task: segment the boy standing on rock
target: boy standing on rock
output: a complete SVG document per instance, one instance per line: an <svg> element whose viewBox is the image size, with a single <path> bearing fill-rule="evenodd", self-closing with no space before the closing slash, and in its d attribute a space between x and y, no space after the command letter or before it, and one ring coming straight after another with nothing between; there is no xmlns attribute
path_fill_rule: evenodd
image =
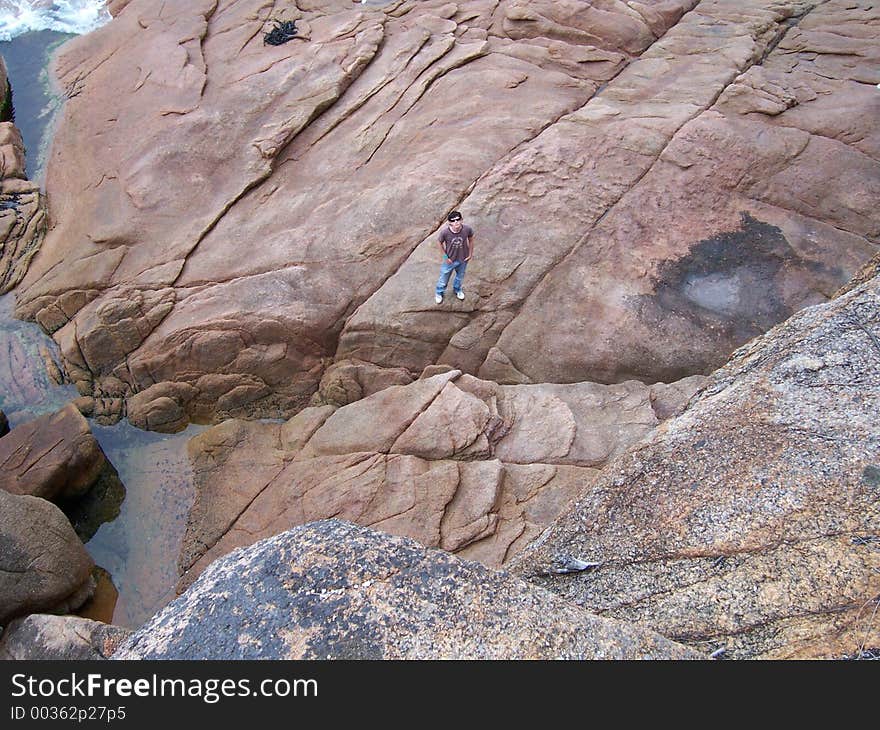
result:
<svg viewBox="0 0 880 730"><path fill-rule="evenodd" d="M443 257L440 274L435 290L435 303L441 305L451 272L455 271L453 286L456 297L461 300L465 297L462 287L463 280L467 265L473 254L474 231L471 227L463 224L462 214L458 211L451 211L447 217L447 224L440 232L438 241Z"/></svg>

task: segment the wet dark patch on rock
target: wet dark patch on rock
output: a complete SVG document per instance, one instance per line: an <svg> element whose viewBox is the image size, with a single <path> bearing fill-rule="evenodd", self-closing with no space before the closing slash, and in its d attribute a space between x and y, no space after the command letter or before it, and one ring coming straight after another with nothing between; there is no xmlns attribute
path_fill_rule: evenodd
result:
<svg viewBox="0 0 880 730"><path fill-rule="evenodd" d="M712 327L719 338L745 342L791 316L794 310L786 303L779 281L783 269L793 264L813 270L822 269L818 264L803 261L788 242L780 229L742 213L742 228L705 239L694 246L686 257L663 263L655 280L655 294L645 302L647 308L658 310L658 316L668 313L679 315L702 327Z"/></svg>
<svg viewBox="0 0 880 730"><path fill-rule="evenodd" d="M680 367L670 363L655 363L648 380L657 379L668 382L695 373L706 373L722 364L733 350L788 318L799 308L825 296L814 287L805 290L806 282L819 280L828 283L830 292L845 278L843 271L804 258L791 246L780 228L758 220L743 211L740 228L705 239L694 245L685 257L661 263L652 279L654 294L635 297L631 300L640 320L662 337L681 342ZM652 351L646 347L640 362L654 362Z"/></svg>
<svg viewBox="0 0 880 730"><path fill-rule="evenodd" d="M870 465L865 467L862 473L862 478L863 482L870 486L875 488L880 487L880 466Z"/></svg>

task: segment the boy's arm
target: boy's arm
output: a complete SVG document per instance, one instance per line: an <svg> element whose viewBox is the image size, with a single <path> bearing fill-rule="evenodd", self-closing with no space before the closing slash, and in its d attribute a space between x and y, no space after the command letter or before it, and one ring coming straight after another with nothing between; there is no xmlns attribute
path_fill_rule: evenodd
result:
<svg viewBox="0 0 880 730"><path fill-rule="evenodd" d="M473 257L474 251L474 244L475 236L473 233L468 239L468 250L469 254L465 261L469 261Z"/></svg>
<svg viewBox="0 0 880 730"><path fill-rule="evenodd" d="M445 244L441 235L437 240L439 247L443 256L443 261L447 260Z"/></svg>

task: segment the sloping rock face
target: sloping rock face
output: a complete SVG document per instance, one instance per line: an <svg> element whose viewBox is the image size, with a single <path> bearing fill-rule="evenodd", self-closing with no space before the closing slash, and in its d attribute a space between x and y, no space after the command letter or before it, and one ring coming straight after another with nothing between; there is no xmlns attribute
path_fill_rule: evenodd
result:
<svg viewBox="0 0 880 730"><path fill-rule="evenodd" d="M178 430L190 419L205 421L234 416L290 416L309 402L352 314L409 260L420 260L444 212L461 203L491 170L491 179L546 129L579 108L667 31L697 1L563 3L504 0L397 2L380 7L330 0L277 10L260 0L177 2L131 0L106 27L66 45L55 67L69 98L46 172L52 227L29 275L19 288L19 314L39 321L60 343L70 377L84 393L106 401L129 396L128 415L135 424L162 430ZM443 351L450 323L468 331L456 340L480 340L470 322L495 332L503 323L470 303L458 312L427 312L428 297L415 305L418 327L405 336ZM578 213L542 222L515 194L506 210L532 219L532 240L556 239L556 226L584 231ZM522 299L513 271L538 273L533 265L520 266L514 247L499 260L486 245L485 267L500 278L510 277L510 314ZM280 47L262 44L270 13L297 20L298 36ZM474 221L481 241L496 237L489 224L508 193L500 192L496 207ZM401 349L401 365L417 375L432 358L414 357ZM412 300L412 292L387 310L390 319ZM420 275L412 290L428 295L431 283ZM768 36L784 17L782 10L766 20ZM348 328L365 338L363 317ZM361 358L385 368L388 356ZM497 250L513 244L498 237Z"/></svg>
<svg viewBox="0 0 880 730"><path fill-rule="evenodd" d="M309 524L234 552L213 564L191 588L140 628L114 652L112 659L698 659L700 655L648 630L588 615L543 589L437 550L429 550L411 540L393 537L337 520Z"/></svg>
<svg viewBox="0 0 880 730"><path fill-rule="evenodd" d="M880 368L880 277L876 277L827 304L807 308L740 350L681 415L660 425L653 434L609 466L564 515L512 561L511 570L600 615L645 623L665 635L701 648L725 649L727 657L828 658L859 655L880 646L880 498L880 424L876 416ZM571 558L602 564L588 572L555 574Z"/></svg>
<svg viewBox="0 0 880 730"><path fill-rule="evenodd" d="M7 293L21 281L31 260L39 249L46 227L45 211L38 186L26 179L25 166L25 150L20 132L13 122L3 120L0 124L0 295ZM8 79L5 63L0 56L0 97L6 98Z"/></svg>
<svg viewBox="0 0 880 730"><path fill-rule="evenodd" d="M98 660L107 659L131 632L124 628L74 616L59 616L35 614L13 621L4 629L0 641L0 660Z"/></svg>
<svg viewBox="0 0 880 730"><path fill-rule="evenodd" d="M635 381L609 387L595 384L501 386L452 370L403 386L394 386L339 409L329 406L306 408L285 424L230 420L189 440L197 490L180 556L181 590L190 584L210 562L236 548L311 521L337 517L447 550L498 567L519 551L587 487L602 466L683 406L706 379L697 376L671 385L646 386Z"/></svg>
<svg viewBox="0 0 880 730"><path fill-rule="evenodd" d="M589 101L501 159L481 177L458 206L476 230L477 252L468 270L467 300L439 311L430 304L429 282L435 278L436 247L430 239L347 321L336 356L419 370L429 362L444 362L501 383L645 380L671 381L691 373L706 373L726 362L731 351L803 306L826 300L876 249L880 234L880 213L874 202L880 189L880 139L876 130L880 8L874 2L702 2Z"/></svg>
<svg viewBox="0 0 880 730"><path fill-rule="evenodd" d="M94 564L65 516L55 505L38 497L14 495L0 489L0 625L17 616L43 611L65 613L76 609L89 598L94 587L90 574Z"/></svg>

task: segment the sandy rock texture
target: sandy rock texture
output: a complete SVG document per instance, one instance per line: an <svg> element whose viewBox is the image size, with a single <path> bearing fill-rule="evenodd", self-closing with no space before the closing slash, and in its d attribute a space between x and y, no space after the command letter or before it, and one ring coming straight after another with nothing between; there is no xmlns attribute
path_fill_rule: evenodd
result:
<svg viewBox="0 0 880 730"><path fill-rule="evenodd" d="M380 7L333 0L276 8L259 0L178 2L132 0L103 28L66 45L55 66L68 98L47 169L51 229L18 294L18 314L37 321L59 341L70 377L86 395L117 404L138 426L175 431L189 420L218 421L229 416L290 416L307 404L336 353L339 336L352 314L418 251L446 211L461 203L480 179L562 117L582 107L695 4L696 0L634 4L495 1L395 2ZM430 333L421 325L409 335L416 340L442 340L450 317L464 325L471 314L426 312ZM280 47L262 43L271 17L296 20L298 36ZM422 280L415 288L428 293L431 283Z"/></svg>
<svg viewBox="0 0 880 730"><path fill-rule="evenodd" d="M3 631L0 641L0 660L98 660L107 659L131 632L124 628L74 616L59 616L40 614L34 614L12 621Z"/></svg>
<svg viewBox="0 0 880 730"><path fill-rule="evenodd" d="M67 519L58 507L43 499L26 495L15 495L0 489L0 625L5 625L10 619L31 613L42 612L68 613L83 604L90 596L94 588L90 573L94 564Z"/></svg>
<svg viewBox="0 0 880 730"><path fill-rule="evenodd" d="M511 570L598 614L630 621L643 621L668 637L735 658L840 658L880 647L880 498L880 429L876 413L880 397L880 278L875 277L828 303L807 308L738 351L682 414L661 424L651 435L606 468L570 509L511 561ZM558 568L573 559L600 564L589 570L557 574Z"/></svg>
<svg viewBox="0 0 880 730"><path fill-rule="evenodd" d="M214 563L189 590L159 612L119 647L111 659L693 659L702 655L643 628L590 615L550 593L511 576L415 543L335 519L305 525L239 550Z"/></svg>
<svg viewBox="0 0 880 730"><path fill-rule="evenodd" d="M386 389L339 409L329 405L306 408L284 424L229 420L194 437L189 443L196 491L179 560L182 591L212 561L237 548L311 521L337 517L447 550L498 567L524 547L592 481L601 466L656 427L660 421L681 410L706 379L698 376L670 385L647 386L634 381L612 386L591 384L501 386L452 370Z"/></svg>
<svg viewBox="0 0 880 730"><path fill-rule="evenodd" d="M46 226L44 203L38 186L26 179L24 146L20 132L12 121L2 121L0 125L0 295L7 293L19 283L24 276L30 262L40 247ZM5 100L8 80L5 63L0 55L0 93Z"/></svg>

